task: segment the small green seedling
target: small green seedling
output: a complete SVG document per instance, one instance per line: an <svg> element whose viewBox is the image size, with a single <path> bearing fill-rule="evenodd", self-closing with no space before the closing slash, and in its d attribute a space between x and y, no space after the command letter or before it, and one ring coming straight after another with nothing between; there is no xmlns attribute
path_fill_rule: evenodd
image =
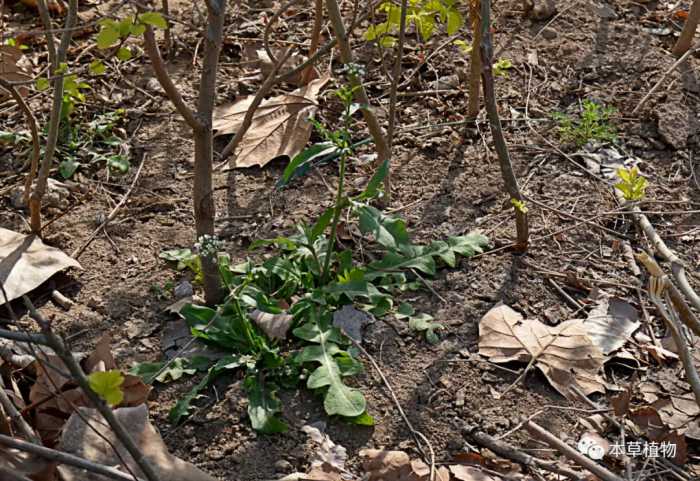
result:
<svg viewBox="0 0 700 481"><path fill-rule="evenodd" d="M643 199L645 195L645 191L648 184L647 179L639 173L638 167L634 167L630 168L621 168L616 171L616 173L620 181L613 186L621 192L625 200L632 201L639 201Z"/></svg>
<svg viewBox="0 0 700 481"><path fill-rule="evenodd" d="M617 140L617 136L615 128L610 123L611 116L617 112L613 107L606 107L590 100L584 100L582 103L582 110L579 119L573 119L568 115L561 113L556 113L552 116L559 122L559 131L561 138L564 142L574 142L578 148L593 140L603 142L613 142Z"/></svg>
<svg viewBox="0 0 700 481"><path fill-rule="evenodd" d="M527 215L528 209L525 202L523 201L518 200L514 198L511 198L510 201L513 206L520 212Z"/></svg>
<svg viewBox="0 0 700 481"><path fill-rule="evenodd" d="M493 72L494 76L497 76L507 78L509 69L513 68L513 64L511 60L506 58L501 58L497 62L493 64Z"/></svg>
<svg viewBox="0 0 700 481"><path fill-rule="evenodd" d="M90 388L112 407L119 405L124 400L124 394L121 388L125 378L119 370L102 371L94 372L88 376L88 380Z"/></svg>
<svg viewBox="0 0 700 481"><path fill-rule="evenodd" d="M410 0L406 15L406 26L413 26L423 41L429 40L435 32L438 22L444 24L448 35L454 35L464 24L463 18L457 8L457 0ZM399 42L395 35L400 30L401 7L392 1L384 1L377 7L378 11L386 14L386 21L370 26L365 33L364 38L369 41L377 40L381 46L388 48L393 47Z"/></svg>

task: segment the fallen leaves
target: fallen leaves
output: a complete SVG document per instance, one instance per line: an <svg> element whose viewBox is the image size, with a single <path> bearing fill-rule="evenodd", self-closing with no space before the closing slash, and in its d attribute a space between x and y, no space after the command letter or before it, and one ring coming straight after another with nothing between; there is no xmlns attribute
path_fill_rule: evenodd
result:
<svg viewBox="0 0 700 481"><path fill-rule="evenodd" d="M638 312L634 307L622 299L602 296L595 307L590 311L585 323L585 327L592 342L602 350L603 354L608 355L621 348L640 325Z"/></svg>
<svg viewBox="0 0 700 481"><path fill-rule="evenodd" d="M46 245L37 237L32 235L26 236L4 228L0 228L0 280L7 296L6 300L0 293L0 305L18 298L39 286L55 274L70 267L82 268L78 262L57 249Z"/></svg>
<svg viewBox="0 0 700 481"><path fill-rule="evenodd" d="M274 314L255 309L248 315L255 324L258 325L269 338L275 340L281 340L285 339L293 321L293 316L288 314L285 312Z"/></svg>
<svg viewBox="0 0 700 481"><path fill-rule="evenodd" d="M329 81L329 77L323 77L312 81L308 84L290 93L270 98L262 102L253 116L252 122L236 151L236 168L256 166L262 167L275 158L282 156L293 157L303 149L309 140L311 134L312 126L308 119L314 114L318 106L316 99L321 89ZM213 128L217 135L232 134L240 129L247 111L253 102L254 96L248 96L230 105L217 108L214 113Z"/></svg>
<svg viewBox="0 0 700 481"><path fill-rule="evenodd" d="M73 413L68 420L61 439L60 448L64 451L96 463L123 469L120 459L115 454L111 446L116 446L121 458L125 460L131 471L143 477L136 464L101 416L95 409L79 408L80 413ZM153 467L160 479L172 481L215 481L215 479L191 464L169 453L161 437L148 419L148 411L146 406L142 404L136 407L119 408L114 411L114 415L123 425L145 458ZM57 469L65 481L108 481L106 477L75 467L63 465Z"/></svg>
<svg viewBox="0 0 700 481"><path fill-rule="evenodd" d="M411 460L407 453L400 451L392 451L372 449L364 449L359 452L361 458L363 458L363 467L368 477L368 481L428 481L430 478L430 467L422 461L415 459ZM446 466L441 466L436 469L435 481L450 481L450 472Z"/></svg>
<svg viewBox="0 0 700 481"><path fill-rule="evenodd" d="M575 394L570 390L570 386L577 386L586 394L605 391L603 381L599 373L605 361L605 357L602 352L592 341L582 320L571 320L552 327L544 324L537 320L525 320L522 315L505 305L499 304L486 313L479 323L479 353L489 358L492 362L499 363L515 361L527 362L539 368L555 388L564 396L571 399L575 398Z"/></svg>
<svg viewBox="0 0 700 481"><path fill-rule="evenodd" d="M31 78L18 64L23 55L21 50L15 46L5 45L0 45L0 78L7 81L25 81ZM0 103L10 97L10 94L0 86ZM22 96L26 96L28 92L27 87L21 87L17 89Z"/></svg>
<svg viewBox="0 0 700 481"><path fill-rule="evenodd" d="M58 439L66 421L73 412L75 407L89 406L90 402L74 381L62 375L69 370L57 356L49 355L47 360L37 363L37 378L35 384L30 388L29 401L37 407L35 416L36 428L43 441L48 445L53 445ZM110 337L105 335L98 343L93 353L83 361L83 368L88 373L115 371L117 366L110 350ZM151 388L144 384L139 377L132 375L124 375L119 387L122 398L118 404L122 406L135 406L145 403ZM115 396L113 388L108 394ZM111 400L117 401L116 397Z"/></svg>
<svg viewBox="0 0 700 481"><path fill-rule="evenodd" d="M365 481L429 481L431 477L431 467L421 460L411 458L408 453L399 450L363 449L359 451L362 467L362 475L356 476L347 469L347 453L344 447L335 443L318 427L307 425L301 429L308 434L314 446L307 473L296 472L282 478L278 481L357 481L361 479ZM500 477L486 474L479 464L467 466L462 461L455 461L460 464L435 466L435 481L501 481ZM473 464L473 460L469 460L468 464Z"/></svg>

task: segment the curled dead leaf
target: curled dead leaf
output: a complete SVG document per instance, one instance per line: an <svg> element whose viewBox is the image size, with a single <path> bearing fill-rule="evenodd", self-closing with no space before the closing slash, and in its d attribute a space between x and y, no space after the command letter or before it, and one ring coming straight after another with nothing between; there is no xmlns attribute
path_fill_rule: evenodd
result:
<svg viewBox="0 0 700 481"><path fill-rule="evenodd" d="M451 465L449 468L455 479L459 481L501 481L502 478L490 475L478 468L470 466L460 465Z"/></svg>
<svg viewBox="0 0 700 481"><path fill-rule="evenodd" d="M116 467L123 470L120 460L116 457L111 445L115 446L132 471L143 477L136 464L96 409L80 408L80 415L73 413L66 424L59 447L64 451L100 464ZM120 421L143 454L145 458L154 468L160 479L171 481L215 481L215 479L191 464L170 454L162 439L149 420L146 406L142 404L136 407L121 408L114 410L114 415ZM65 481L108 481L106 477L71 466L62 465L58 469Z"/></svg>
<svg viewBox="0 0 700 481"><path fill-rule="evenodd" d="M17 81L25 81L31 78L18 64L23 55L21 50L15 46L5 45L0 45L0 77L4 80L12 82ZM10 97L10 93L0 87L0 102ZM29 92L26 87L19 87L17 89L21 96L26 96Z"/></svg>
<svg viewBox="0 0 700 481"><path fill-rule="evenodd" d="M640 325L638 312L632 305L621 299L607 296L603 296L589 314L584 324L593 343L606 355L621 348Z"/></svg>
<svg viewBox="0 0 700 481"><path fill-rule="evenodd" d="M58 249L46 245L35 235L26 236L0 227L0 280L2 280L7 299L0 294L0 305L18 298L39 286L59 271L72 267L81 268L79 263Z"/></svg>
<svg viewBox="0 0 700 481"><path fill-rule="evenodd" d="M254 323L260 327L270 339L274 339L281 340L285 339L293 321L293 316L288 314L285 312L274 314L256 309L249 313L249 316Z"/></svg>
<svg viewBox="0 0 700 481"><path fill-rule="evenodd" d="M485 314L479 324L479 353L496 363L517 361L526 362L534 361L534 365L541 370L556 390L569 399L575 399L575 395L569 387L576 384L585 394L596 392L605 392L605 386L599 374L606 357L591 340L582 320L570 320L553 327L544 324L537 320L525 320L523 316L504 304L499 304Z"/></svg>
<svg viewBox="0 0 700 481"><path fill-rule="evenodd" d="M290 93L270 98L262 102L254 114L251 125L240 143L236 152L236 167L263 166L275 158L283 156L293 157L305 147L311 135L312 125L308 120L315 112L318 106L316 99L320 91L331 78L323 77L312 81L308 84ZM214 113L213 128L217 135L232 134L241 128L246 113L252 104L254 97L248 96L230 105L217 108Z"/></svg>

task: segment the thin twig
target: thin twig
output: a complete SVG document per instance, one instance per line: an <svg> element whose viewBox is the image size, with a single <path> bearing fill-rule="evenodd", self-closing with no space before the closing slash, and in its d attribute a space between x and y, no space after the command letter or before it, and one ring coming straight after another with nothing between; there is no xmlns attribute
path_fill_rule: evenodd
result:
<svg viewBox="0 0 700 481"><path fill-rule="evenodd" d="M582 478L581 474L568 469L562 466L558 466L556 462L543 460L519 450L508 443L493 437L483 432L476 431L468 435L478 444L487 448L500 456L529 467L539 467L545 470L566 476L572 479L578 480Z"/></svg>
<svg viewBox="0 0 700 481"><path fill-rule="evenodd" d="M192 108L186 104L179 90L175 85L167 71L165 64L159 50L155 37L155 33L150 25L146 25L146 29L144 33L144 49L149 58L152 67L156 77L168 98L174 105L178 111L192 129L197 129L201 128L201 122L196 116Z"/></svg>
<svg viewBox="0 0 700 481"><path fill-rule="evenodd" d="M46 345L52 349L65 365L90 402L94 405L113 431L116 436L141 470L148 481L161 481L150 462L146 458L143 451L139 449L121 421L117 419L112 410L98 394L93 391L83 370L73 355L67 348L62 339L53 332L50 325L36 309L27 296L23 296L24 303L29 311L30 317L36 321L42 328L42 333L46 341Z"/></svg>
<svg viewBox="0 0 700 481"><path fill-rule="evenodd" d="M116 469L115 468L95 463L86 459L67 453L48 448L34 443L21 440L0 434L0 445L39 456L47 460L80 468L119 481L135 481L134 477ZM136 481L142 481L141 478L136 478Z"/></svg>
<svg viewBox="0 0 700 481"><path fill-rule="evenodd" d="M119 210L125 205L128 198L134 189L136 185L145 162L146 154L144 153L140 164L136 172L129 188L119 202L105 219L93 232L86 241L71 254L71 257L77 260L78 258L96 237L106 226L110 222L115 218Z"/></svg>
<svg viewBox="0 0 700 481"><path fill-rule="evenodd" d="M387 142L374 111L370 105L370 101L365 88L360 78L348 71L348 79L350 84L355 91L355 97L358 103L364 106L362 110L363 117L370 133L374 141L377 152L377 157L375 165L378 167L384 164L389 158L389 150ZM327 11L330 19L334 34L339 46L341 60L346 67L353 63L353 55L343 20L337 0L326 0Z"/></svg>
<svg viewBox="0 0 700 481"><path fill-rule="evenodd" d="M529 241L529 229L527 212L523 202L523 198L513 169L508 147L503 132L497 106L492 62L493 52L493 44L491 30L491 0L481 0L481 42L482 84L485 104L488 116L495 148L498 155L499 163L504 184L513 204L513 209L515 214L518 250L526 251Z"/></svg>
<svg viewBox="0 0 700 481"><path fill-rule="evenodd" d="M678 68L682 64L686 61L686 59L698 49L699 45L695 45L684 53L664 74L657 82L648 93L644 96L633 110L631 115L636 115L639 111L644 105L651 97L664 83L670 74Z"/></svg>
<svg viewBox="0 0 700 481"><path fill-rule="evenodd" d="M574 461L584 468L597 476L604 481L625 481L625 480L594 461L586 457L562 441L551 433L530 420L525 426L528 432L533 436L543 441L549 446L563 454L565 457Z"/></svg>
<svg viewBox="0 0 700 481"><path fill-rule="evenodd" d="M391 158L393 153L394 135L397 117L396 112L398 87L402 73L402 64L403 60L406 26L406 21L408 6L408 0L401 0L399 35L397 47L398 52L395 59L392 76L393 76L390 89L390 94L389 115L386 141L388 148L388 159L386 159L391 167ZM384 188L386 196L385 201L388 205L391 199L391 176L387 175L384 180Z"/></svg>
<svg viewBox="0 0 700 481"><path fill-rule="evenodd" d="M47 188L48 179L52 165L58 139L60 124L62 115L64 82L63 77L60 76L53 81L53 100L48 128L46 147L34 188L30 197L29 207L30 211L30 222L32 233L41 235L41 208L42 200ZM49 53L51 73L55 74L59 72L60 66L66 61L67 53L72 37L72 28L76 25L78 9L78 0L70 0L67 18L65 25L66 30L62 34L58 49L55 45L53 34L47 32L46 36ZM45 0L38 0L37 4L43 24L46 30L51 30L51 20L47 5Z"/></svg>
<svg viewBox="0 0 700 481"><path fill-rule="evenodd" d="M242 140L252 124L253 118L264 98L279 80L278 73L284 64L290 57L292 53L291 47L283 53L279 61L276 62L273 68L262 85L258 90L250 105L247 109L243 120L235 135L232 139L225 147L221 153L221 157L225 159L236 150ZM235 156L230 159L230 167L235 167Z"/></svg>
<svg viewBox="0 0 700 481"><path fill-rule="evenodd" d="M14 405L5 391L5 384L0 376L0 404L8 416L11 422L16 424L23 435L30 441L34 443L40 443L39 438L31 427Z"/></svg>
<svg viewBox="0 0 700 481"><path fill-rule="evenodd" d="M687 379L693 391L696 401L700 407L700 375L695 367L691 349L686 340L678 315L673 307L675 303L669 291L674 287L670 280L653 258L645 253L640 253L637 257L647 269L651 275L649 282L648 294L670 331L686 374ZM661 296L665 299L668 309L663 305ZM681 297L680 302L684 302Z"/></svg>
<svg viewBox="0 0 700 481"><path fill-rule="evenodd" d="M323 24L323 0L314 0L315 4L314 9L314 23L312 28L311 43L309 49L308 56L311 57L317 52L320 42L321 32ZM302 72L302 84L308 84L313 78L314 69L311 65Z"/></svg>
<svg viewBox="0 0 700 481"><path fill-rule="evenodd" d="M430 481L434 481L435 477L435 454L432 446L428 439L419 431L415 429L405 413L391 385L378 364L373 357L368 353L364 347L351 336L344 332L346 336L355 347L368 359L386 387L399 413L414 439L416 443L418 450L422 453L424 458L426 457L422 447L424 442L427 447L430 455L429 459L431 468Z"/></svg>
<svg viewBox="0 0 700 481"><path fill-rule="evenodd" d="M300 0L288 0L283 6L276 11L270 19L268 19L264 32L263 37L263 46L269 58L273 65L275 65L279 63L270 46L269 41L269 36L271 32L272 27L287 10L293 5Z"/></svg>

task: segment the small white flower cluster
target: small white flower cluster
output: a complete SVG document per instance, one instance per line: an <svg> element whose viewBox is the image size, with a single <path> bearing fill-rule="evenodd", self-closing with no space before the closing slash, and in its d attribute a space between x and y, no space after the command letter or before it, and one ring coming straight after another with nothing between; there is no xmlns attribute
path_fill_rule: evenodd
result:
<svg viewBox="0 0 700 481"><path fill-rule="evenodd" d="M366 76L367 72L364 66L360 64L354 63L349 63L345 65L344 71L349 75L355 76L361 78Z"/></svg>
<svg viewBox="0 0 700 481"><path fill-rule="evenodd" d="M194 245L194 249L200 256L205 257L210 257L216 259L217 255L219 251L223 246L223 242L216 237L206 234L199 237L197 242Z"/></svg>

